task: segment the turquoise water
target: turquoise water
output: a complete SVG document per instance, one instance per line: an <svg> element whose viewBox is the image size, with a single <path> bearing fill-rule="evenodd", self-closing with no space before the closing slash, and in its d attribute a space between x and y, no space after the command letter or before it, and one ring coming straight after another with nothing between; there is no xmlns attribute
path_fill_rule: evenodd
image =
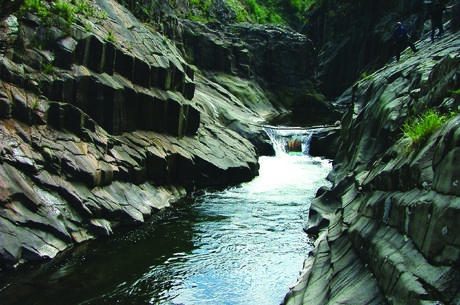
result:
<svg viewBox="0 0 460 305"><path fill-rule="evenodd" d="M279 304L289 289L296 281L306 254L310 248L308 236L303 232L310 202L319 187L329 183L324 179L332 167L330 161L299 154L293 155L282 152L282 141L279 145L277 157L260 157L260 175L251 182L220 191L195 193L186 206L173 211L169 210L163 212L150 223L137 228L119 232L110 239L87 243L46 264L26 267L22 271L3 279L0 294L0 304L212 304L252 304L262 305Z"/></svg>

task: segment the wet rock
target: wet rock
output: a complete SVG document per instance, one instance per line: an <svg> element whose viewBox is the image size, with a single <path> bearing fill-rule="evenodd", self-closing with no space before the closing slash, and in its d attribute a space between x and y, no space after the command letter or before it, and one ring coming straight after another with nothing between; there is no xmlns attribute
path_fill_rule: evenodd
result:
<svg viewBox="0 0 460 305"><path fill-rule="evenodd" d="M312 156L322 156L333 160L338 149L338 138L339 140L340 127L330 127L332 128L327 128L319 130L313 132L310 142L309 149L309 154Z"/></svg>
<svg viewBox="0 0 460 305"><path fill-rule="evenodd" d="M287 144L287 151L290 152L302 152L302 145L301 140L297 139L295 140L289 140Z"/></svg>
<svg viewBox="0 0 460 305"><path fill-rule="evenodd" d="M179 26L174 24L174 28L168 30L176 33L172 35L180 38L179 43L184 46L185 52L191 63L202 69L206 76L220 84L237 96L242 93L228 77L232 75L239 78L249 80L256 79L260 87L266 92L271 102L264 105L274 104L280 107L281 113L284 108L292 109L295 113L303 112L298 116L304 119L302 123L308 122L313 119L324 118L330 123L337 119L336 115L329 102L315 89L317 85L313 80L316 53L310 40L305 36L297 33L286 27L267 25L226 24L218 22L210 22L206 25L188 20L182 20ZM259 99L254 104L261 104Z"/></svg>
<svg viewBox="0 0 460 305"><path fill-rule="evenodd" d="M413 41L417 40L422 36L422 32L424 19L422 17L427 10L428 3L404 1L386 1L381 0L372 2L336 1L331 1L320 3L316 6L312 6L305 14L309 21L300 31L306 34L318 50L318 63L316 67L317 77L321 84L321 91L330 96L339 96L359 78L366 75L368 71L374 71L390 61L394 55L392 39L392 30L397 19L402 21L411 34ZM366 32L361 29L368 29Z"/></svg>

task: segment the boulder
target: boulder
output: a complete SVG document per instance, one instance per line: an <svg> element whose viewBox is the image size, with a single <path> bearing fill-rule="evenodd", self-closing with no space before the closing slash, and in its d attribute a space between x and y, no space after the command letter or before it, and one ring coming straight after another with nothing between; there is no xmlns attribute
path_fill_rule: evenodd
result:
<svg viewBox="0 0 460 305"><path fill-rule="evenodd" d="M334 159L338 149L338 143L340 132L340 127L332 127L330 128L323 128L319 130L315 130L312 134L309 147L309 154L312 156L321 156L330 159Z"/></svg>

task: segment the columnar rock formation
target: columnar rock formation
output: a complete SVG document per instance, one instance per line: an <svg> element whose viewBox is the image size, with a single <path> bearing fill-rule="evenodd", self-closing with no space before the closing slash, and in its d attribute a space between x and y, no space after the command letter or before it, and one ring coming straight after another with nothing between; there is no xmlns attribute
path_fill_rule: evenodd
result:
<svg viewBox="0 0 460 305"><path fill-rule="evenodd" d="M252 179L258 173L257 148L226 125L233 121L239 121L237 132L254 134L260 149L265 145L262 128L252 124L261 124L265 119L242 103L226 89L206 79L185 61L173 42L137 21L127 10L111 0L92 3L94 15L76 15L74 23L68 28L59 26L66 22L55 15L52 25L29 12L19 19L12 16L2 21L0 32L1 47L0 70L0 268L10 268L23 262L52 258L71 245L100 236L110 235L117 226L141 223L159 210L179 202L193 188L228 185ZM267 111L273 115L277 111L267 106Z"/></svg>
<svg viewBox="0 0 460 305"><path fill-rule="evenodd" d="M460 41L458 32L454 32L431 45L428 38L417 43L420 51L417 55L405 54L400 62L393 62L367 78L358 82L341 96L352 103L343 119L338 151L336 155L334 171L329 175L335 186L314 200L311 207L309 224L305 231L317 235L314 251L306 259L304 272L298 283L286 297L285 304L456 304L460 301L459 269L460 255L458 224L460 218L459 149L460 118L458 114L459 106ZM400 128L408 117L419 115L426 109L435 109L451 118L419 146L411 144L411 140L403 136Z"/></svg>
<svg viewBox="0 0 460 305"><path fill-rule="evenodd" d="M270 102L263 101L265 105L273 104L282 112L292 112L302 119L301 124L312 125L322 123L334 123L338 117L336 110L326 101L324 97L317 89L318 85L315 78L314 68L317 64L317 55L311 40L287 27L268 25L244 24L225 24L218 22L211 22L205 25L201 23L187 20L178 21L170 23L170 28L165 30L169 35L179 42L188 60L201 69L206 76L222 85L230 91L238 95L233 84L220 76L221 74L230 75L254 81L263 89Z"/></svg>
<svg viewBox="0 0 460 305"><path fill-rule="evenodd" d="M414 40L420 39L423 22L427 19L427 6L430 1L388 0L358 1L348 0L343 1L331 0L329 1L318 1L318 6L313 6L306 13L307 22L301 31L309 37L318 50L318 64L316 68L316 75L321 84L322 92L329 97L337 97L364 73L368 74L386 63L393 55L393 46L391 35L397 21L402 21L410 32Z"/></svg>

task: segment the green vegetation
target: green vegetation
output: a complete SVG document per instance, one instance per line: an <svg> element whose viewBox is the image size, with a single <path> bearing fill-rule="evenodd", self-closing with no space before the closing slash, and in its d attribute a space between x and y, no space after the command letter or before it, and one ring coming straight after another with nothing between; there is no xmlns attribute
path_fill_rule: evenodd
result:
<svg viewBox="0 0 460 305"><path fill-rule="evenodd" d="M444 124L451 116L445 115L440 115L437 111L430 109L418 116L408 118L401 129L402 129L404 136L409 138L413 141L406 149L407 153L412 147L420 145L424 141L436 130Z"/></svg>
<svg viewBox="0 0 460 305"><path fill-rule="evenodd" d="M111 42L115 42L115 38L112 31L109 31L108 33L107 40L109 40Z"/></svg>
<svg viewBox="0 0 460 305"><path fill-rule="evenodd" d="M224 0L225 5L219 4L219 8L214 0L189 0L189 11L180 17L193 19L205 22L211 21L216 18L215 14L219 11L232 10L233 12L230 22L242 22L282 24L289 24L296 27L307 21L305 14L307 9L313 6L317 6L322 0ZM116 0L121 4L127 8L141 21L155 24L162 22L163 15L161 11L155 7L156 0ZM169 6L178 13L176 9L183 5L177 0L168 0Z"/></svg>
<svg viewBox="0 0 460 305"><path fill-rule="evenodd" d="M371 78L371 75L369 75L365 72L364 71L361 75L361 77L363 80L367 80Z"/></svg>
<svg viewBox="0 0 460 305"><path fill-rule="evenodd" d="M46 74L52 74L54 69L53 64L51 61L50 63L43 65L43 73Z"/></svg>
<svg viewBox="0 0 460 305"><path fill-rule="evenodd" d="M31 107L31 108L34 112L38 107L39 103L39 101L37 98L33 103Z"/></svg>
<svg viewBox="0 0 460 305"><path fill-rule="evenodd" d="M73 8L69 2L62 0L57 0L54 4L54 8L56 13L64 19L70 24L73 22L74 16L74 12Z"/></svg>
<svg viewBox="0 0 460 305"><path fill-rule="evenodd" d="M51 23L51 13L48 8L42 0L25 0L23 5L20 10L20 14L24 14L27 11L29 11L36 14L42 21L45 25Z"/></svg>
<svg viewBox="0 0 460 305"><path fill-rule="evenodd" d="M42 21L45 26L50 26L56 17L60 17L66 21L68 28L73 23L76 16L76 14L82 14L88 17L99 17L95 15L95 9L89 0L73 0L69 1L63 0L50 1L38 0L25 0L23 5L18 13L23 15L23 14L28 11L37 15ZM106 19L107 13L103 11L101 18Z"/></svg>
<svg viewBox="0 0 460 305"><path fill-rule="evenodd" d="M85 15L87 17L95 16L95 10L93 6L91 5L89 1L85 0L71 0L73 1L69 1L74 5L74 12L77 13Z"/></svg>
<svg viewBox="0 0 460 305"><path fill-rule="evenodd" d="M305 22L304 12L316 1L314 0L227 0L226 3L236 12L236 22L245 22L283 24L287 24L289 23L297 25L302 22ZM195 0L190 0L191 13L190 18L194 18L193 12L199 12L204 17L208 19L213 19L210 15L210 0L203 1Z"/></svg>

